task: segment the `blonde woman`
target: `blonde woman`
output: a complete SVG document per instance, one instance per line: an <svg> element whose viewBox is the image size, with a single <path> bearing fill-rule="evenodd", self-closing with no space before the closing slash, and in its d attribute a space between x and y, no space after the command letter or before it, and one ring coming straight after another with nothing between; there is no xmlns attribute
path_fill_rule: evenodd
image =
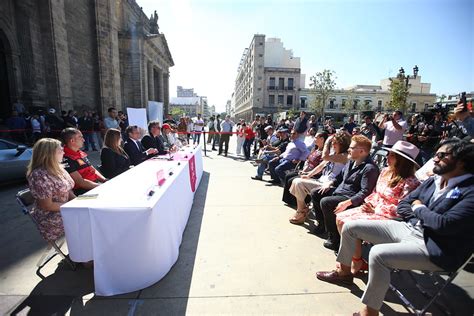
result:
<svg viewBox="0 0 474 316"><path fill-rule="evenodd" d="M104 140L104 146L101 151L101 171L106 178L110 179L126 171L130 168L130 159L121 146L122 142L121 132L117 129L112 128L107 130Z"/></svg>
<svg viewBox="0 0 474 316"><path fill-rule="evenodd" d="M35 200L32 211L32 215L38 223L38 228L43 238L48 241L54 241L64 235L64 229L60 212L60 206L70 200L76 198L72 190L75 182L61 164L64 153L61 142L55 139L48 138L44 138L37 141L33 148L33 152L32 157L27 169L27 178L30 190Z"/></svg>

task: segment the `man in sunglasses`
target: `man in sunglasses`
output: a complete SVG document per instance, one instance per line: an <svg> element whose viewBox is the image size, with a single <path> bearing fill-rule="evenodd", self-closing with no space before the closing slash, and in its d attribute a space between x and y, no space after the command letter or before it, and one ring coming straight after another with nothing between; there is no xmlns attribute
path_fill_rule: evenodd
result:
<svg viewBox="0 0 474 316"><path fill-rule="evenodd" d="M371 220L360 220L347 222L343 227L341 244L337 260L341 265L331 272L316 272L317 279L333 283L352 284L351 263L355 248L356 241L363 240L374 244L369 253L369 279L362 300L365 305L360 315L378 315L390 282L390 274L393 269L439 271L455 271L470 257L474 249L474 183L474 144L457 139L450 139L441 143L434 157L434 175L428 179L399 203L397 211L403 221Z"/></svg>

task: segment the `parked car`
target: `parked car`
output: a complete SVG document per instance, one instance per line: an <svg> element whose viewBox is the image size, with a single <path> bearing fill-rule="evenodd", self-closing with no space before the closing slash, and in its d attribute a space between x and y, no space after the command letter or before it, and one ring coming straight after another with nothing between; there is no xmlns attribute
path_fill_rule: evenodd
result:
<svg viewBox="0 0 474 316"><path fill-rule="evenodd" d="M4 183L9 181L18 180L26 180L26 172L27 166L31 158L32 154L32 149L27 147L26 145L16 143L10 140L0 138L0 183Z"/></svg>

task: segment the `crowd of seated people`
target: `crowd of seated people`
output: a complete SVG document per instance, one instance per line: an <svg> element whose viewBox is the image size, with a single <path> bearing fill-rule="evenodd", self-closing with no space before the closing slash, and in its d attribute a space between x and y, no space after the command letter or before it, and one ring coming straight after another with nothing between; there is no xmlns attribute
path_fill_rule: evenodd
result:
<svg viewBox="0 0 474 316"><path fill-rule="evenodd" d="M358 315L378 315L390 282L390 272L395 269L404 270L455 271L470 257L474 249L474 238L470 232L474 227L474 170L470 162L474 157L474 145L472 139L474 128L473 120L459 105L454 112L458 121L453 137L447 138L438 133L440 118L435 116L433 123L422 129L438 136L435 141L425 142L430 138L426 135L419 135L406 140L407 132L412 132L398 110L390 115L379 116L374 122L370 117L364 117L364 123L360 128L352 119L338 131L331 126L332 122L328 120L323 132L316 133L313 148L302 170L294 168L296 160L302 160L303 154L289 164L287 160L284 169L276 175L274 161L276 153L268 150L269 146L262 146L257 158L257 175L251 179L262 180L267 167L274 183L284 185L283 200L288 206L297 208L290 221L293 225L306 223L310 209L314 214L313 234L326 238L322 245L337 254L335 270L316 272L316 278L322 281L345 285L352 284L354 276L361 271L368 272L368 282L362 300L364 306ZM385 167L378 169L371 156L375 147L387 152ZM421 178L415 171L430 159L434 165L429 176ZM294 128L291 132L292 151L296 150L295 140L305 139ZM362 258L362 242L372 243L368 258ZM281 137L281 130L277 130L276 136ZM305 137L310 136L309 125Z"/></svg>

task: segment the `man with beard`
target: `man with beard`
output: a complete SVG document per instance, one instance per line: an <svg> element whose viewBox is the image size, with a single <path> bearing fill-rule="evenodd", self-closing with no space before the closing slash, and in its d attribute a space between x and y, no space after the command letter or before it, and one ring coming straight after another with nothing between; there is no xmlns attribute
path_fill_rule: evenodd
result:
<svg viewBox="0 0 474 316"><path fill-rule="evenodd" d="M428 179L398 204L397 211L403 221L371 220L359 220L346 223L343 228L341 244L337 260L341 264L335 270L328 272L316 272L317 279L333 283L352 284L351 262L355 267L358 258L352 258L357 241L363 240L374 244L369 253L369 278L362 300L365 306L359 315L378 315L390 282L390 274L393 269L408 270L447 271L456 271L471 255L474 249L474 186L474 166L472 162L474 158L474 144L456 139L450 139L441 143L434 157L434 176Z"/></svg>

